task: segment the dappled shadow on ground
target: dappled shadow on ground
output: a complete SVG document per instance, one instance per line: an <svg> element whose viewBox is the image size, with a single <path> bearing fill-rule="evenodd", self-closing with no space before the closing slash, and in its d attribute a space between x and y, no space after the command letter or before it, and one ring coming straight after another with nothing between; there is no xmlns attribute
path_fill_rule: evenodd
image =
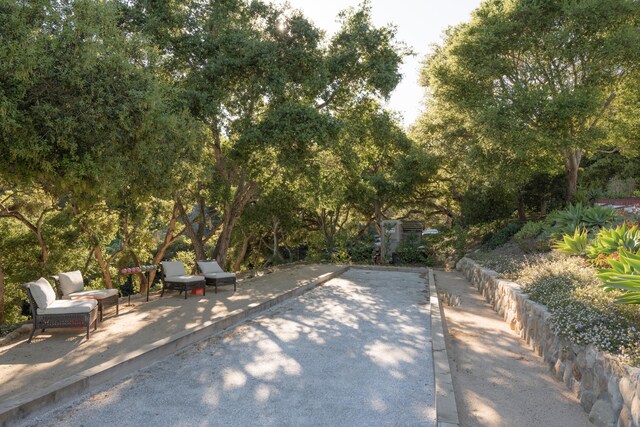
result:
<svg viewBox="0 0 640 427"><path fill-rule="evenodd" d="M66 423L87 425L100 418L121 425L134 425L142 420L150 424L160 419L164 425L185 425L189 422L199 425L434 425L435 417L429 321L424 282L417 274L364 271L352 271L295 300L280 305L264 316L245 323L225 336L214 338L183 350L107 391L98 393L68 416L59 414ZM185 416L185 405L190 406Z"/></svg>
<svg viewBox="0 0 640 427"><path fill-rule="evenodd" d="M436 271L438 291L460 296L460 305L453 307L445 306L447 332L447 345L460 419L460 427L491 426L527 427L533 425L574 427L582 427L590 424L578 401L558 382L548 373L547 366L542 358L536 356L491 307L477 290L459 273L449 273Z"/></svg>
<svg viewBox="0 0 640 427"><path fill-rule="evenodd" d="M197 327L207 322L222 318L232 311L245 308L251 303L262 302L326 273L337 270L336 266L310 265L285 270L240 283L237 292L233 293L233 287L220 287L217 294L209 287L205 296L190 294L186 300L175 291L169 291L161 298L155 296L147 303L136 300L132 308L121 302L119 317L107 315L96 331L91 330L91 338L87 342L83 329L50 329L41 334L39 330L30 345L25 338L8 346L0 347L0 400L16 399L44 388L100 364L120 360L128 353L177 333Z"/></svg>

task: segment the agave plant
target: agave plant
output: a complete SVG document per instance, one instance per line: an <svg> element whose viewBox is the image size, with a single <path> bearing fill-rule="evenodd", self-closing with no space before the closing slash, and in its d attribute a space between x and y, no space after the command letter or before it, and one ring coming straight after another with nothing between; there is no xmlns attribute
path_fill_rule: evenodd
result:
<svg viewBox="0 0 640 427"><path fill-rule="evenodd" d="M625 292L622 295L616 298L616 302L627 304L640 304L640 254L634 254L623 249L619 253L619 261L613 260L609 261L612 267L611 269L598 270L597 276L604 282L603 286L605 291L609 291L617 289Z"/></svg>
<svg viewBox="0 0 640 427"><path fill-rule="evenodd" d="M605 207L601 206L585 207L578 202L576 205L570 205L563 210L554 212L550 214L548 220L552 225L550 229L552 235L573 234L577 228L585 228L590 231L597 229L606 225L613 225L618 219L615 209Z"/></svg>
<svg viewBox="0 0 640 427"><path fill-rule="evenodd" d="M565 209L551 213L549 216L548 220L552 225L551 230L553 234L567 234L574 233L579 226L583 215L584 209L581 203L577 203L576 205L568 205Z"/></svg>
<svg viewBox="0 0 640 427"><path fill-rule="evenodd" d="M578 227L574 232L573 236L568 234L564 234L562 240L557 242L553 245L553 248L561 252L571 255L584 255L587 249L587 243L588 233L587 229L581 230Z"/></svg>
<svg viewBox="0 0 640 427"><path fill-rule="evenodd" d="M640 230L637 223L629 227L626 222L618 226L607 228L602 228L588 248L587 253L590 258L595 259L601 254L610 255L620 250L625 250L632 253L637 253L640 249Z"/></svg>
<svg viewBox="0 0 640 427"><path fill-rule="evenodd" d="M615 223L617 215L615 209L597 205L592 207L591 207L584 210L581 220L585 227L591 229L598 228Z"/></svg>

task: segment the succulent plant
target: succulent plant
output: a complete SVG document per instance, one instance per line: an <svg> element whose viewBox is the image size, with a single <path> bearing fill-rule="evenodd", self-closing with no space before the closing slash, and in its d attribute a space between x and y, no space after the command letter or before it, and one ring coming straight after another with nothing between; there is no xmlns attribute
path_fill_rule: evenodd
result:
<svg viewBox="0 0 640 427"><path fill-rule="evenodd" d="M564 234L562 240L557 242L552 247L560 252L565 253L571 255L584 255L586 251L588 246L587 244L588 232L586 229L582 230L580 228L576 228L572 237L570 234Z"/></svg>
<svg viewBox="0 0 640 427"><path fill-rule="evenodd" d="M607 269L599 270L596 276L604 282L603 286L606 292L617 289L625 292L616 299L617 302L627 304L640 304L640 254L635 254L622 249L619 253L619 261L613 260L609 261L613 268Z"/></svg>
<svg viewBox="0 0 640 427"><path fill-rule="evenodd" d="M610 255L622 249L636 254L640 249L640 230L637 224L629 226L626 222L618 226L607 228L602 228L598 233L587 250L587 253L590 258L594 259L603 254Z"/></svg>

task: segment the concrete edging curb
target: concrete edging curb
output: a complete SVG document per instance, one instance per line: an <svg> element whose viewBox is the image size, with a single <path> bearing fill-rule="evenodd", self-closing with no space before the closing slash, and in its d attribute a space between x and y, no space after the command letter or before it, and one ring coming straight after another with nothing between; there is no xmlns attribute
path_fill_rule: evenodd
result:
<svg viewBox="0 0 640 427"><path fill-rule="evenodd" d="M352 269L364 270L373 271L385 271L402 272L406 272L425 273L429 270L424 267L401 267L393 266L371 265L362 265L355 264L348 266Z"/></svg>
<svg viewBox="0 0 640 427"><path fill-rule="evenodd" d="M459 422L458 413L448 357L446 347L444 335L444 325L445 320L444 311L440 305L433 270L429 268L428 275L430 306L433 361L434 366L435 386L436 418L438 427L455 427L459 426Z"/></svg>
<svg viewBox="0 0 640 427"><path fill-rule="evenodd" d="M159 359L197 342L218 334L229 328L262 312L284 301L298 296L329 280L339 276L349 270L350 266L345 266L334 272L324 274L315 279L261 303L250 304L247 308L235 310L223 318L212 321L208 321L196 327L146 345L137 350L117 357L107 362L81 372L66 379L59 381L40 391L21 398L0 403L0 426L4 427L15 424L27 416L43 411L53 404L60 404L75 398L95 387L115 378L122 377L138 369L145 367Z"/></svg>

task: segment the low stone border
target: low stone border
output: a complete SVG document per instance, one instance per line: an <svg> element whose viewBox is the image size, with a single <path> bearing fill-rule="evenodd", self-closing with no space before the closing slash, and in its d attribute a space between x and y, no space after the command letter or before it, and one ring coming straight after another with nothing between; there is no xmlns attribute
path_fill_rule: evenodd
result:
<svg viewBox="0 0 640 427"><path fill-rule="evenodd" d="M435 284L435 279L432 268L428 270L428 279L430 303L430 310L433 358L435 382L435 396L437 423L437 427L457 427L459 423L458 413L448 357L445 343L444 332L444 325L445 317L443 308L440 304Z"/></svg>
<svg viewBox="0 0 640 427"><path fill-rule="evenodd" d="M102 364L81 372L69 378L60 381L40 391L18 399L0 402L0 426L4 427L16 424L26 417L47 409L51 405L64 403L110 380L124 376L141 368L147 366L160 358L171 354L190 345L220 333L288 299L296 297L331 279L339 276L348 270L348 266L331 273L327 273L312 281L308 282L264 302L251 304L247 308L235 310L223 318L213 321L208 321L196 327L157 341L132 352L122 355Z"/></svg>
<svg viewBox="0 0 640 427"><path fill-rule="evenodd" d="M458 262L456 266L505 320L513 330L521 336L537 355L543 357L553 375L577 396L583 409L589 413L589 420L597 426L616 427L640 427L640 369L623 364L610 354L598 350L592 345L580 346L555 336L551 329L549 320L551 315L543 305L530 301L517 283L497 278L498 272L483 268L470 259L465 257Z"/></svg>

